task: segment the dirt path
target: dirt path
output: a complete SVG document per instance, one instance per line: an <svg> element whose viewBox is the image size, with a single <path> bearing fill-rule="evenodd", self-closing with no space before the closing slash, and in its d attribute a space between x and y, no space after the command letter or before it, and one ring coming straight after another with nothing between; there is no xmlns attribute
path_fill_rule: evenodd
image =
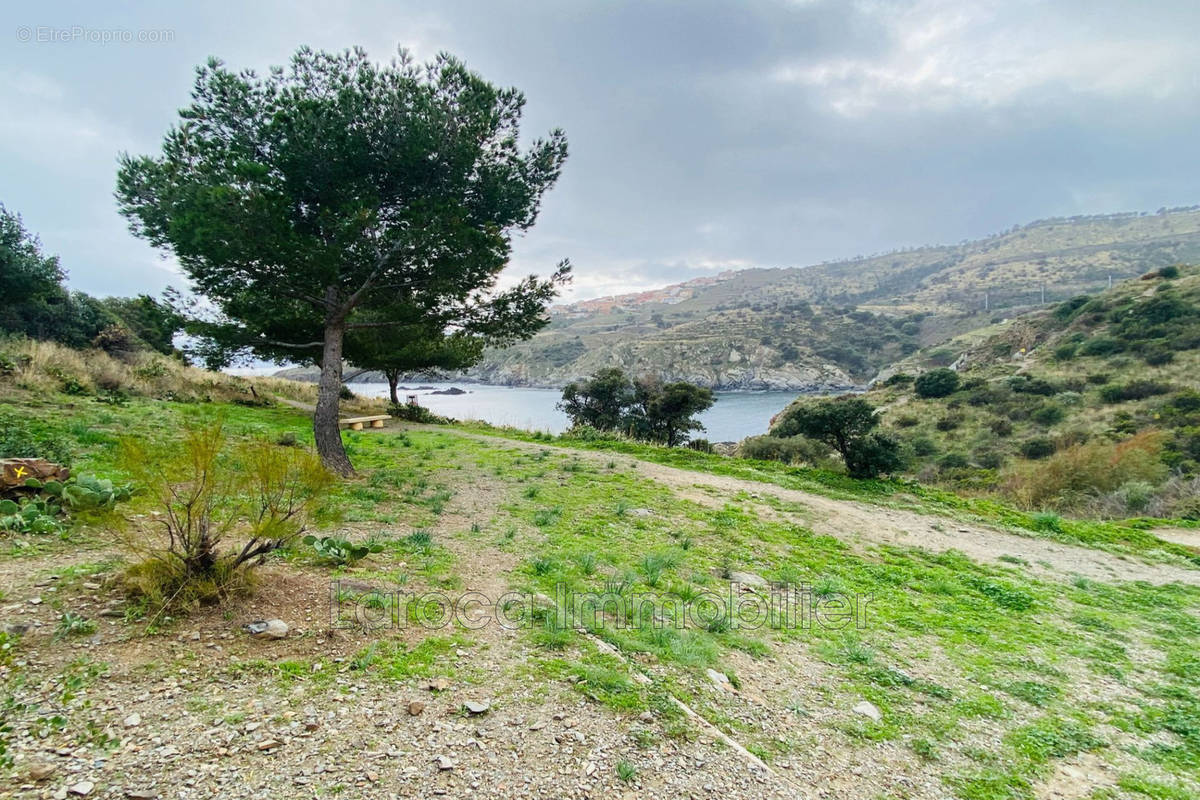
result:
<svg viewBox="0 0 1200 800"><path fill-rule="evenodd" d="M692 500L721 508L734 494L747 493L753 498L769 497L805 508L800 512L769 509L768 513L842 540L858 548L879 545L912 546L935 552L956 550L979 562L1005 564L1001 557L1019 557L1029 562L1027 570L1045 577L1060 580L1078 575L1099 580L1142 581L1158 585L1175 582L1200 586L1200 571L1170 565L1145 563L1129 557L1002 531L988 526L832 498L760 482L681 469L604 452L570 449L571 454L593 461L622 461L647 478L669 487ZM499 445L538 451L555 445L506 439L437 426L405 425L406 429L436 431ZM1193 538L1184 544L1196 544L1200 534L1187 531ZM716 490L717 496L708 495L705 490Z"/></svg>

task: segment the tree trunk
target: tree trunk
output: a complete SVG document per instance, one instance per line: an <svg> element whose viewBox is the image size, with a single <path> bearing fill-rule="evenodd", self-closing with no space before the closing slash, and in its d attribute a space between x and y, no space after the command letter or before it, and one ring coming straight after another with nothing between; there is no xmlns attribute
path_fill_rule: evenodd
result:
<svg viewBox="0 0 1200 800"><path fill-rule="evenodd" d="M344 323L326 324L322 356L322 367L318 388L318 397L313 420L314 437L318 453L326 468L344 477L354 475L354 469L345 451L339 428L340 393L342 386L342 362Z"/></svg>
<svg viewBox="0 0 1200 800"><path fill-rule="evenodd" d="M398 372L387 372L386 376L389 386L391 404L395 405L399 405L399 401L397 389L400 373Z"/></svg>

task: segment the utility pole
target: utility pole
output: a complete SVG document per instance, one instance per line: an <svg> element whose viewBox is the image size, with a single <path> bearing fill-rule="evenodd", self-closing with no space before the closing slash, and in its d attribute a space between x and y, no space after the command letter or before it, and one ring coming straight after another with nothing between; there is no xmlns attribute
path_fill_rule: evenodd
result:
<svg viewBox="0 0 1200 800"><path fill-rule="evenodd" d="M1042 283L1040 288L1041 292L1041 305L1045 305L1046 300L1045 293L1045 285L1046 284Z"/></svg>
<svg viewBox="0 0 1200 800"><path fill-rule="evenodd" d="M1111 289L1113 285L1113 281L1112 276L1110 273L1108 276L1108 288Z"/></svg>
<svg viewBox="0 0 1200 800"><path fill-rule="evenodd" d="M984 311L990 311L989 293L985 290L984 297Z"/></svg>

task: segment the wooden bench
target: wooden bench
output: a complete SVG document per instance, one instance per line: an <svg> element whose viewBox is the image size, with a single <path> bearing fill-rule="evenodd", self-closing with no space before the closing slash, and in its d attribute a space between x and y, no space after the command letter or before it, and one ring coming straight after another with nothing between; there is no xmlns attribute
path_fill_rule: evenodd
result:
<svg viewBox="0 0 1200 800"><path fill-rule="evenodd" d="M376 416L370 416L339 419L339 425L343 426L347 426L352 430L363 430L364 424L368 424L373 428L383 428L385 421L391 418L390 415L378 415Z"/></svg>

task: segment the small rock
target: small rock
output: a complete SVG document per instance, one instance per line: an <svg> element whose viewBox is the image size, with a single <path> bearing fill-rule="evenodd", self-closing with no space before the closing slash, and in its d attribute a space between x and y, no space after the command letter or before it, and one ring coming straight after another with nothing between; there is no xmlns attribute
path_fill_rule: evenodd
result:
<svg viewBox="0 0 1200 800"><path fill-rule="evenodd" d="M33 597L28 602L32 605L40 605L43 601L41 597Z"/></svg>
<svg viewBox="0 0 1200 800"><path fill-rule="evenodd" d="M727 675L723 673L710 668L707 668L706 673L710 680L719 687L723 689L730 686L730 681Z"/></svg>
<svg viewBox="0 0 1200 800"><path fill-rule="evenodd" d="M445 678L438 678L431 681L428 685L428 690L438 692L444 691L449 688L450 684L449 680Z"/></svg>
<svg viewBox="0 0 1200 800"><path fill-rule="evenodd" d="M258 751L268 751L280 747L283 743L276 739L268 739L259 743L256 747Z"/></svg>
<svg viewBox="0 0 1200 800"><path fill-rule="evenodd" d="M4 626L4 632L13 636L21 636L28 632L30 625L23 623L9 623Z"/></svg>
<svg viewBox="0 0 1200 800"><path fill-rule="evenodd" d="M38 763L30 766L28 775L31 780L36 782L45 780L51 776L58 768L52 764Z"/></svg>
<svg viewBox="0 0 1200 800"><path fill-rule="evenodd" d="M453 769L454 765L450 758L444 755L435 758L437 766L440 771L448 771Z"/></svg>
<svg viewBox="0 0 1200 800"><path fill-rule="evenodd" d="M318 730L321 724L317 721L313 720L305 723L304 726L305 730L311 732Z"/></svg>
<svg viewBox="0 0 1200 800"><path fill-rule="evenodd" d="M82 585L84 589L93 591L101 588L101 584L96 582L84 582Z"/></svg>
<svg viewBox="0 0 1200 800"><path fill-rule="evenodd" d="M638 715L638 720L644 723L649 723L653 721L654 717L651 711L645 711Z"/></svg>
<svg viewBox="0 0 1200 800"><path fill-rule="evenodd" d="M584 768L584 772L585 776L590 777L595 774L597 770L597 765L593 762L588 762Z"/></svg>
<svg viewBox="0 0 1200 800"><path fill-rule="evenodd" d="M536 731L541 730L545 728L547 723L544 721L538 721L529 726L529 731Z"/></svg>
<svg viewBox="0 0 1200 800"><path fill-rule="evenodd" d="M93 782L84 780L72 785L68 789L68 793L80 796L86 796L90 794L96 786Z"/></svg>
<svg viewBox="0 0 1200 800"><path fill-rule="evenodd" d="M250 623L244 627L253 637L261 639L281 639L286 637L288 633L289 627L283 620L277 619L261 620Z"/></svg>
<svg viewBox="0 0 1200 800"><path fill-rule="evenodd" d="M630 516L637 517L648 517L653 516L653 512L649 509L645 508L634 508L627 511Z"/></svg>
<svg viewBox="0 0 1200 800"><path fill-rule="evenodd" d="M125 797L129 800L157 800L158 794L152 790L139 790L133 789L125 791Z"/></svg>
<svg viewBox="0 0 1200 800"><path fill-rule="evenodd" d="M137 727L141 722L141 718L139 714L135 712L124 718L123 723L124 727L129 728Z"/></svg>
<svg viewBox="0 0 1200 800"><path fill-rule="evenodd" d="M852 711L857 714L870 718L872 721L877 722L881 721L882 715L879 709L873 704L866 700L858 702L853 708Z"/></svg>
<svg viewBox="0 0 1200 800"><path fill-rule="evenodd" d="M379 781L379 773L372 771L367 771L365 774L366 779L368 782L375 783Z"/></svg>
<svg viewBox="0 0 1200 800"><path fill-rule="evenodd" d="M487 713L490 708L490 703L487 701L465 701L464 706L468 712L473 715L478 715Z"/></svg>
<svg viewBox="0 0 1200 800"><path fill-rule="evenodd" d="M411 701L407 707L408 714L411 716L418 716L423 713L425 706L424 702L416 701Z"/></svg>

